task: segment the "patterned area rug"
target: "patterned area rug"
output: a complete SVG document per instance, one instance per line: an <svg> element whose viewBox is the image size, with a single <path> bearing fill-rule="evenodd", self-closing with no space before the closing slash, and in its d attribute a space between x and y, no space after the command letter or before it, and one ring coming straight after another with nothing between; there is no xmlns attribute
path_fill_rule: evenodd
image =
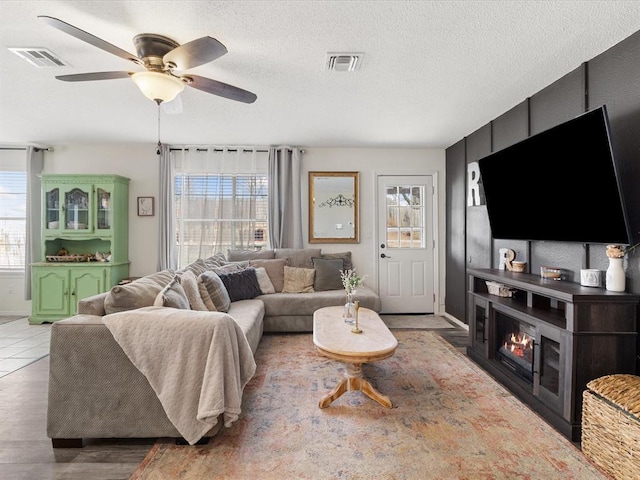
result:
<svg viewBox="0 0 640 480"><path fill-rule="evenodd" d="M270 480L299 479L399 480L404 479L607 479L578 449L433 331L393 331L400 343L396 354L388 359L364 366L364 375L381 391L392 399L393 409L384 408L359 392L347 392L325 409L318 409L318 400L341 380L341 364L321 356L314 351L311 334L264 336L257 353L258 372L245 389L242 414L239 420L203 446L177 446L167 438L155 444L131 480L198 479Z"/></svg>

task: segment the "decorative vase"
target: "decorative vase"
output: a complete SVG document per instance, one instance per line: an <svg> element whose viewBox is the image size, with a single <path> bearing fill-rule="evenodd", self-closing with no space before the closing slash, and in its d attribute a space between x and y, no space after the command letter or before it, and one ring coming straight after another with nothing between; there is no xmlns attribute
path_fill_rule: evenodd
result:
<svg viewBox="0 0 640 480"><path fill-rule="evenodd" d="M610 291L623 292L625 291L625 274L623 266L623 258L617 258L609 257L609 266L606 271L606 289Z"/></svg>
<svg viewBox="0 0 640 480"><path fill-rule="evenodd" d="M354 307L355 309L354 300L354 292L346 292L346 302L344 308L344 313L343 315L345 323L352 324L355 322L355 312Z"/></svg>

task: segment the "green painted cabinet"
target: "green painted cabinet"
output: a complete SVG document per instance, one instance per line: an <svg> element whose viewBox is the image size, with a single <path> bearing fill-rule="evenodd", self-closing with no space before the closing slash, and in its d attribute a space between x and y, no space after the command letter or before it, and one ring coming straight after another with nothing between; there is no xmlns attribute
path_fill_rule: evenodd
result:
<svg viewBox="0 0 640 480"><path fill-rule="evenodd" d="M61 175L45 174L41 176L42 188L42 258L32 265L32 313L30 323L52 322L76 314L78 300L106 291L129 275L128 244L128 178L115 175Z"/></svg>

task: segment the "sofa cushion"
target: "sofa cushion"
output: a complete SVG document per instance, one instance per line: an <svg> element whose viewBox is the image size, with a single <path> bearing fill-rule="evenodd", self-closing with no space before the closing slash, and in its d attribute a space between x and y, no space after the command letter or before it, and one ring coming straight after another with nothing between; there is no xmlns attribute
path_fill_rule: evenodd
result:
<svg viewBox="0 0 640 480"><path fill-rule="evenodd" d="M199 289L197 276L192 271L188 270L180 274L180 283L184 290L192 310L201 311L209 311L209 309L203 300Z"/></svg>
<svg viewBox="0 0 640 480"><path fill-rule="evenodd" d="M342 258L331 259L317 258L312 259L315 272L314 289L316 291L336 290L343 289L343 286L340 272L344 267L344 263Z"/></svg>
<svg viewBox="0 0 640 480"><path fill-rule="evenodd" d="M284 269L284 286L282 292L285 293L310 293L314 291L313 287L314 283L315 272L313 269L309 269L285 266Z"/></svg>
<svg viewBox="0 0 640 480"><path fill-rule="evenodd" d="M266 269L262 267L257 267L259 268L255 268L257 278L261 293L264 294L271 294L275 293L275 289L273 284L270 279Z"/></svg>
<svg viewBox="0 0 640 480"><path fill-rule="evenodd" d="M322 253L321 258L326 259L343 259L343 270L352 270L352 254L350 250L346 252L334 253Z"/></svg>
<svg viewBox="0 0 640 480"><path fill-rule="evenodd" d="M298 249L285 248L275 250L275 258L288 258L289 260L288 266L294 267L312 269L313 267L313 263L311 259L314 257L321 257L321 249L314 249L310 248L306 249Z"/></svg>
<svg viewBox="0 0 640 480"><path fill-rule="evenodd" d="M172 279L175 273L171 270L164 270L140 278L132 282L125 285L117 285L111 288L104 301L105 314L107 314L136 309L153 305L158 294Z"/></svg>
<svg viewBox="0 0 640 480"><path fill-rule="evenodd" d="M184 289L181 284L179 275L175 275L173 279L158 293L154 302L154 306L162 306L190 310L190 304Z"/></svg>
<svg viewBox="0 0 640 480"><path fill-rule="evenodd" d="M275 258L275 250L227 250L227 261L244 261L256 259L271 259Z"/></svg>
<svg viewBox="0 0 640 480"><path fill-rule="evenodd" d="M281 259L262 259L252 260L249 262L250 266L257 268L261 267L265 269L267 272L276 292L281 292L284 285L284 268L288 263L288 259L283 258Z"/></svg>
<svg viewBox="0 0 640 480"><path fill-rule="evenodd" d="M208 271L201 274L198 278L200 283L204 286L204 290L208 295L215 308L216 311L227 312L231 302L228 291L220 277L215 271ZM201 288L201 293L204 293Z"/></svg>
<svg viewBox="0 0 640 480"><path fill-rule="evenodd" d="M231 302L242 300L252 299L262 294L254 267L249 267L241 271L226 273L220 273L218 274L228 292Z"/></svg>

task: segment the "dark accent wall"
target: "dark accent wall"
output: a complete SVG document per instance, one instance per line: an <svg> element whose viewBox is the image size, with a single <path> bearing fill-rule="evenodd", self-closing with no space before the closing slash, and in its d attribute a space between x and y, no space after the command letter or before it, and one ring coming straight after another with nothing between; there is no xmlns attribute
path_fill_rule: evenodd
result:
<svg viewBox="0 0 640 480"><path fill-rule="evenodd" d="M466 172L460 172L460 143L466 141L466 164L476 161L484 156L570 119L590 109L607 104L612 133L612 140L618 172L623 180L623 192L629 216L633 243L640 242L640 129L640 31L567 74L453 145L447 151L447 185L457 185L448 195L466 195L467 188L460 188L459 183L466 180ZM558 265L569 273L568 280L579 281L579 269L584 268L606 269L608 262L605 253L605 246L563 242L532 242L492 240L485 206L467 207L466 198L455 203L464 205L466 235L464 239L446 238L458 244L447 246L447 278L459 279L463 275L462 268L496 268L498 264L498 248L516 249L517 257L528 262L528 270L536 274L542 264ZM640 293L640 248L626 257L627 292ZM446 299L459 297L464 284L446 281ZM596 186L588 186L596 192L592 198L586 193L585 208L597 208L597 190ZM460 223L460 214L447 206L447 222ZM445 311L466 323L466 315L450 309L447 301ZM515 167L509 178L527 174ZM553 172L549 172L549 179L553 181ZM460 178L448 178L456 174ZM449 162L456 163L453 169Z"/></svg>
<svg viewBox="0 0 640 480"><path fill-rule="evenodd" d="M446 272L451 272L446 274L446 283L445 310L456 318L461 320L465 318L466 292L464 288L458 288L466 282L465 267L465 235L466 163L465 140L461 140L446 150L446 216L447 220L445 232L446 236Z"/></svg>

